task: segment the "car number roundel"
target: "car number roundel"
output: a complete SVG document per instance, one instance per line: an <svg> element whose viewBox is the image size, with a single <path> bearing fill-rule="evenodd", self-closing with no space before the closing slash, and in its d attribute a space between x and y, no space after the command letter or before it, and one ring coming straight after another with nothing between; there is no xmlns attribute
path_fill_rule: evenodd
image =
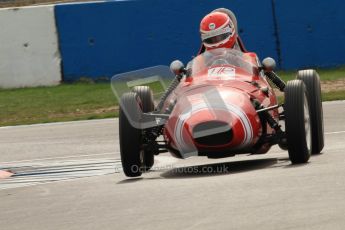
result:
<svg viewBox="0 0 345 230"><path fill-rule="evenodd" d="M220 80L218 79L225 80L234 79L235 77L235 69L231 67L215 67L208 69L208 77L210 80L215 79Z"/></svg>

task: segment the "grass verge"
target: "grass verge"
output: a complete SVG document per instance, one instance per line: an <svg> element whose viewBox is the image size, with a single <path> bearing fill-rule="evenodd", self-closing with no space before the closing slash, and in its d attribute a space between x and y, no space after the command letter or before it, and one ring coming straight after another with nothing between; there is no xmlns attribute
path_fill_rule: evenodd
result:
<svg viewBox="0 0 345 230"><path fill-rule="evenodd" d="M316 69L320 76L321 81L332 81L336 80L343 79L345 78L345 66L343 66L341 67L329 69ZM280 77L285 81L291 80L296 78L297 72L297 70L292 70L294 71L279 71L277 72Z"/></svg>
<svg viewBox="0 0 345 230"><path fill-rule="evenodd" d="M25 124L42 123L62 121L79 120L113 117L117 114L116 99L111 90L109 83L89 84L81 83L75 84L63 84L59 86L51 87L44 87L0 90L0 126L11 125Z"/></svg>

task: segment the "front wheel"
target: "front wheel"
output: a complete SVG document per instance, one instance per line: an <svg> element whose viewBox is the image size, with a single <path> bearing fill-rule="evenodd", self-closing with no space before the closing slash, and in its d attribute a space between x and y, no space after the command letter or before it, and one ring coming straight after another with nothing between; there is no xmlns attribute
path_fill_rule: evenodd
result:
<svg viewBox="0 0 345 230"><path fill-rule="evenodd" d="M140 128L140 117L142 112L140 107L141 101L137 94L133 92L123 94L120 101L119 118L119 131L120 151L121 159L123 170L126 176L130 177L134 177L141 176L144 160L144 152L142 149L142 131Z"/></svg>
<svg viewBox="0 0 345 230"><path fill-rule="evenodd" d="M323 114L321 94L320 78L318 74L315 70L309 69L311 70L303 70L299 71L297 75L297 79L299 79L303 81L306 87L307 92L307 96L310 108L312 132L312 143L311 150L312 154L317 154L321 152L324 146L324 133Z"/></svg>
<svg viewBox="0 0 345 230"><path fill-rule="evenodd" d="M132 92L134 92L138 95L140 99L142 104L141 105L142 111L145 113L152 112L154 109L154 102L153 95L152 91L149 86L135 86L132 90ZM144 163L145 171L147 171L151 169L154 163L154 156L153 152L145 150L144 153Z"/></svg>
<svg viewBox="0 0 345 230"><path fill-rule="evenodd" d="M304 83L300 80L292 80L287 83L285 90L285 101L284 105L285 115L285 123L287 142L289 157L292 163L305 163L309 160L311 152L311 127L310 114L308 100Z"/></svg>

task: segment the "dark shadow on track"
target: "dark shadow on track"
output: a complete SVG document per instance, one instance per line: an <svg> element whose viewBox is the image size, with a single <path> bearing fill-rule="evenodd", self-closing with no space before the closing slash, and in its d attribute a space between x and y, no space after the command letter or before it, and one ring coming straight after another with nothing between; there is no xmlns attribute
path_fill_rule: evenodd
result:
<svg viewBox="0 0 345 230"><path fill-rule="evenodd" d="M283 167L285 168L295 168L304 167L308 165L310 163L308 162L304 163L296 164L290 164Z"/></svg>
<svg viewBox="0 0 345 230"><path fill-rule="evenodd" d="M315 153L311 155L311 158L320 157L325 155L325 150L324 149L319 153Z"/></svg>
<svg viewBox="0 0 345 230"><path fill-rule="evenodd" d="M125 179L121 181L120 181L116 184L128 184L138 182L143 180L145 178L141 177L137 177L139 178L131 178Z"/></svg>
<svg viewBox="0 0 345 230"><path fill-rule="evenodd" d="M270 167L278 163L278 158L270 158L268 159L262 159L242 161L230 162L210 164L192 166L184 167L180 167L172 169L161 174L161 177L169 179L178 178L204 177L205 176L214 176L232 174L252 171Z"/></svg>
<svg viewBox="0 0 345 230"><path fill-rule="evenodd" d="M266 168L286 168L284 169L303 167L309 164L308 163L302 164L291 164L289 158L274 158L260 159L240 161L230 162L224 162L209 164L199 165L195 165L183 167L177 167L161 173L160 176L152 177L146 177L150 175L145 173L141 177L137 178L128 178L118 182L117 184L127 184L134 183L142 181L158 179L173 179L194 178L226 175L239 173L243 173ZM151 172L159 172L160 170L156 171Z"/></svg>
<svg viewBox="0 0 345 230"><path fill-rule="evenodd" d="M128 178L120 181L116 183L119 184L129 184L138 182L142 181L146 180L144 181L150 180L165 179L161 177L145 177L145 174L143 174L143 177L132 178Z"/></svg>

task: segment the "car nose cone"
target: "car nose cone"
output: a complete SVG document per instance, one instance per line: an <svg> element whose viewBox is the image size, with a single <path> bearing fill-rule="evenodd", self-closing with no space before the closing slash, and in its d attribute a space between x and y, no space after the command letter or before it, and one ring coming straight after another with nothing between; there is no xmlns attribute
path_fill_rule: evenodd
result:
<svg viewBox="0 0 345 230"><path fill-rule="evenodd" d="M233 132L231 128L227 123L220 121L207 121L209 122L204 122L196 125L193 129L192 134L195 141L198 144L210 146L225 145L231 142L233 138Z"/></svg>

